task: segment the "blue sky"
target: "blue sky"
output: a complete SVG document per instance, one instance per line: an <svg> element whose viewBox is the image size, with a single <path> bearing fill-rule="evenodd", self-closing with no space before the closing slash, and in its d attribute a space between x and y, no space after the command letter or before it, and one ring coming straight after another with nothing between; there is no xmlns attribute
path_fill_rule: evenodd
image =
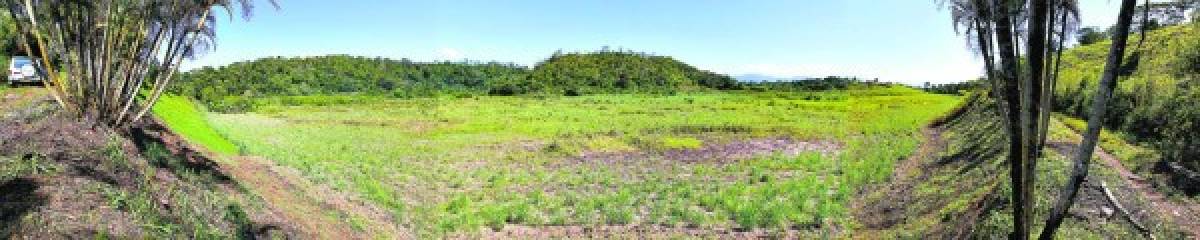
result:
<svg viewBox="0 0 1200 240"><path fill-rule="evenodd" d="M343 54L423 61L460 60L464 59L507 62L531 66L560 49L567 52L597 50L605 46L671 56L701 68L732 75L759 74L778 76L812 76L845 75L916 84L928 81L936 83L955 82L980 75L980 61L966 49L966 43L952 29L947 12L939 8L934 0L723 0L438 0L416 1L394 0L345 0L339 1L281 0L278 12L260 1L251 20L223 18L218 27L218 47L200 59L185 64L185 69L203 66L217 66L269 56L308 56ZM1110 25L1115 16L1117 2L1109 0L1081 0L1085 25Z"/></svg>

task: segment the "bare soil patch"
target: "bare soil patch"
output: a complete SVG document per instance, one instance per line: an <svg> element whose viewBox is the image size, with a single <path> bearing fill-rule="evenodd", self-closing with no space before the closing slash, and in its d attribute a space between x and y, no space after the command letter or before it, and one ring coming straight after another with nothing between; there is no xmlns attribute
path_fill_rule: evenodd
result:
<svg viewBox="0 0 1200 240"><path fill-rule="evenodd" d="M783 137L774 137L772 138L759 138L727 141L722 143L706 143L699 148L691 149L674 149L659 151L640 151L609 153L605 152L585 152L559 164L590 164L621 165L636 162L651 160L658 160L673 163L708 163L727 164L757 157L777 154L787 156L796 156L806 152L816 152L828 156L836 155L843 147L839 142L821 140L807 141Z"/></svg>
<svg viewBox="0 0 1200 240"><path fill-rule="evenodd" d="M736 229L717 229L678 227L655 225L619 225L597 226L531 226L509 225L496 231L486 227L476 236L461 235L452 237L458 239L793 239L812 238L817 236L802 236L799 231L791 230L783 232L763 230L749 231L740 231Z"/></svg>

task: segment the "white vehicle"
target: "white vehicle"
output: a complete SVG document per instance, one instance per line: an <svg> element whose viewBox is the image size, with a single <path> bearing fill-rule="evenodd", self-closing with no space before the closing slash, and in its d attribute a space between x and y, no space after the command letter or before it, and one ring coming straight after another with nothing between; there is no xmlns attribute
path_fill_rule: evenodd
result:
<svg viewBox="0 0 1200 240"><path fill-rule="evenodd" d="M42 76L40 66L32 58L21 56L16 56L11 59L8 68L8 82L12 87L23 83L40 83L42 80Z"/></svg>

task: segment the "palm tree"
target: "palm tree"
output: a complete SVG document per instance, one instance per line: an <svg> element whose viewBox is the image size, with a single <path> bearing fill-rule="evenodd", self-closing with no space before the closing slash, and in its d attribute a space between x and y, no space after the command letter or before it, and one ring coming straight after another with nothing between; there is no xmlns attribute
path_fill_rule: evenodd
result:
<svg viewBox="0 0 1200 240"><path fill-rule="evenodd" d="M1020 121L1022 148L1021 152L1024 164L1023 184L1020 189L1021 195L1025 202L1023 214L1019 216L1024 224L1016 232L1018 239L1027 239L1030 232L1031 220L1034 198L1033 193L1036 177L1036 167L1040 145L1036 142L1041 134L1039 130L1039 124L1042 101L1041 97L1043 89L1042 81L1045 62L1047 33L1047 27L1050 11L1048 0L1032 0L1029 4L1029 19L1027 23L1026 55L1028 72L1027 76L1020 79L1021 111Z"/></svg>
<svg viewBox="0 0 1200 240"><path fill-rule="evenodd" d="M968 48L981 55L984 61L984 69L985 77L991 88L989 92L992 97L998 97L1001 84L996 77L993 44L992 27L990 9L991 0L954 0L952 1L943 1L939 3L950 11L953 24L956 33L964 36L968 43Z"/></svg>
<svg viewBox="0 0 1200 240"><path fill-rule="evenodd" d="M47 87L65 110L99 124L120 126L137 121L146 115L167 87L172 77L184 59L193 58L210 49L214 42L216 17L211 13L217 7L232 15L237 8L245 19L250 16L253 5L250 0L191 0L187 1L155 0L130 1L125 0L2 0L13 17L21 36L30 36L36 41L36 52L28 43L21 47L39 56L47 73ZM268 1L274 6L279 7L274 1Z"/></svg>
<svg viewBox="0 0 1200 240"><path fill-rule="evenodd" d="M1084 134L1080 147L1074 156L1074 162L1071 176L1067 184L1062 190L1046 222L1046 226L1039 238L1044 239L1052 239L1056 231L1061 224L1069 208L1077 196L1078 190L1088 173L1088 169L1097 140L1100 133L1107 108L1107 104L1117 83L1116 79L1121 68L1133 16L1133 10L1136 4L1136 0L1123 0L1109 53L1097 93L1094 97L1088 120L1088 126Z"/></svg>
<svg viewBox="0 0 1200 240"><path fill-rule="evenodd" d="M1050 42L1058 44L1055 47L1047 49L1055 56L1046 62L1045 68L1051 70L1046 72L1044 79L1046 88L1042 92L1043 107L1041 119L1040 134L1040 138L1038 142L1039 148L1044 148L1047 137L1049 123L1051 114L1053 110L1054 98L1054 91L1060 70L1062 53L1065 47L1065 43L1069 38L1079 27L1080 20L1077 0L1058 0L1053 3L1051 9L1058 13L1059 20L1057 22L1051 21L1048 25L1048 29L1053 30L1056 26L1059 28L1057 32L1052 34Z"/></svg>
<svg viewBox="0 0 1200 240"><path fill-rule="evenodd" d="M1055 53L1060 54L1067 30L1076 27L1079 18L1075 0L1038 0L1028 1L1006 0L955 0L941 3L949 8L957 30L964 28L968 39L985 60L985 66L1000 113L1004 116L1009 138L1009 148L1010 178L1013 188L1012 194L1014 225L1013 239L1025 239L1029 237L1036 163L1043 147L1049 115L1052 110L1053 77L1057 76L1057 70L1048 71L1053 66L1057 69L1057 58L1049 57ZM1025 72L1021 72L1022 68L1018 46L1023 39L1025 45ZM1000 57L999 66L994 66L994 57ZM1059 29L1055 38L1055 26ZM1059 47L1053 48L1056 42Z"/></svg>
<svg viewBox="0 0 1200 240"><path fill-rule="evenodd" d="M1013 187L1012 199L1013 207L1014 232L1012 238L1017 239L1025 239L1028 234L1028 222L1026 222L1026 212L1031 209L1031 202L1024 196L1025 180L1025 166L1028 161L1024 152L1024 132L1020 129L1022 121L1021 93L1018 83L1019 67L1018 63L1016 42L1018 41L1014 28L1018 11L1013 11L1018 2L1009 0L1000 0L993 3L994 12L994 23L996 27L997 51L1000 58L999 78L1003 84L1003 95L1002 102L1006 102L1005 109L1006 124L1009 136L1009 146L1008 159L1010 167L1010 180Z"/></svg>

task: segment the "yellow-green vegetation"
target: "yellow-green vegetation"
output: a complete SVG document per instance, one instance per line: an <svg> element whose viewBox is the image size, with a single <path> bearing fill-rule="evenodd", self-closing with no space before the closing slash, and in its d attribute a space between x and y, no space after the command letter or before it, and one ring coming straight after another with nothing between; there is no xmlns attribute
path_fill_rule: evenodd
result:
<svg viewBox="0 0 1200 240"><path fill-rule="evenodd" d="M819 92L734 92L669 95L601 95L574 97L496 97L399 99L366 97L279 97L261 100L254 113L207 115L213 126L249 154L264 156L298 170L311 179L363 197L392 211L399 223L427 237L452 233L475 233L481 227L499 228L507 224L534 225L587 225L630 224L785 230L798 230L818 235L853 225L846 204L863 186L888 179L896 161L910 154L920 142L919 128L959 104L959 97L929 94L902 87L876 87L865 89ZM760 139L790 139L800 152L765 151L745 159L707 159L703 152L738 150L725 148Z"/></svg>
<svg viewBox="0 0 1200 240"><path fill-rule="evenodd" d="M695 138L689 137L663 137L661 141L662 146L667 149L698 149L702 147L703 142Z"/></svg>
<svg viewBox="0 0 1200 240"><path fill-rule="evenodd" d="M1160 159L1179 163L1193 169L1200 169L1200 148L1193 147L1200 144L1200 120L1200 110L1195 106L1200 106L1200 54L1200 22L1166 27L1149 32L1141 48L1137 46L1142 41L1140 35L1131 36L1127 63L1110 102L1108 113L1105 119L1105 127L1116 130L1116 135L1138 145L1153 148L1161 157L1144 160L1152 162ZM1087 110L1091 105L1111 42L1104 41L1093 44L1075 47L1063 53L1061 76L1055 89L1055 108L1074 117L1087 118ZM1128 156L1135 153L1120 153L1121 147L1114 147L1115 154ZM1145 163L1135 163L1134 166L1141 166Z"/></svg>
<svg viewBox="0 0 1200 240"><path fill-rule="evenodd" d="M169 95L163 95L153 108L153 114L170 127L172 131L180 135L193 144L199 144L214 152L225 154L237 154L239 149L235 145L213 129L205 119L205 114L207 114L189 99L184 97Z"/></svg>
<svg viewBox="0 0 1200 240"><path fill-rule="evenodd" d="M1099 137L1099 142L1098 146L1116 157L1125 167L1135 170L1149 170L1159 158L1156 152L1152 149L1147 148L1128 143L1123 138L1107 129L1103 129ZM1056 115L1055 118L1065 126L1069 130L1074 133L1082 133L1086 130L1087 122L1083 120L1066 116Z"/></svg>

